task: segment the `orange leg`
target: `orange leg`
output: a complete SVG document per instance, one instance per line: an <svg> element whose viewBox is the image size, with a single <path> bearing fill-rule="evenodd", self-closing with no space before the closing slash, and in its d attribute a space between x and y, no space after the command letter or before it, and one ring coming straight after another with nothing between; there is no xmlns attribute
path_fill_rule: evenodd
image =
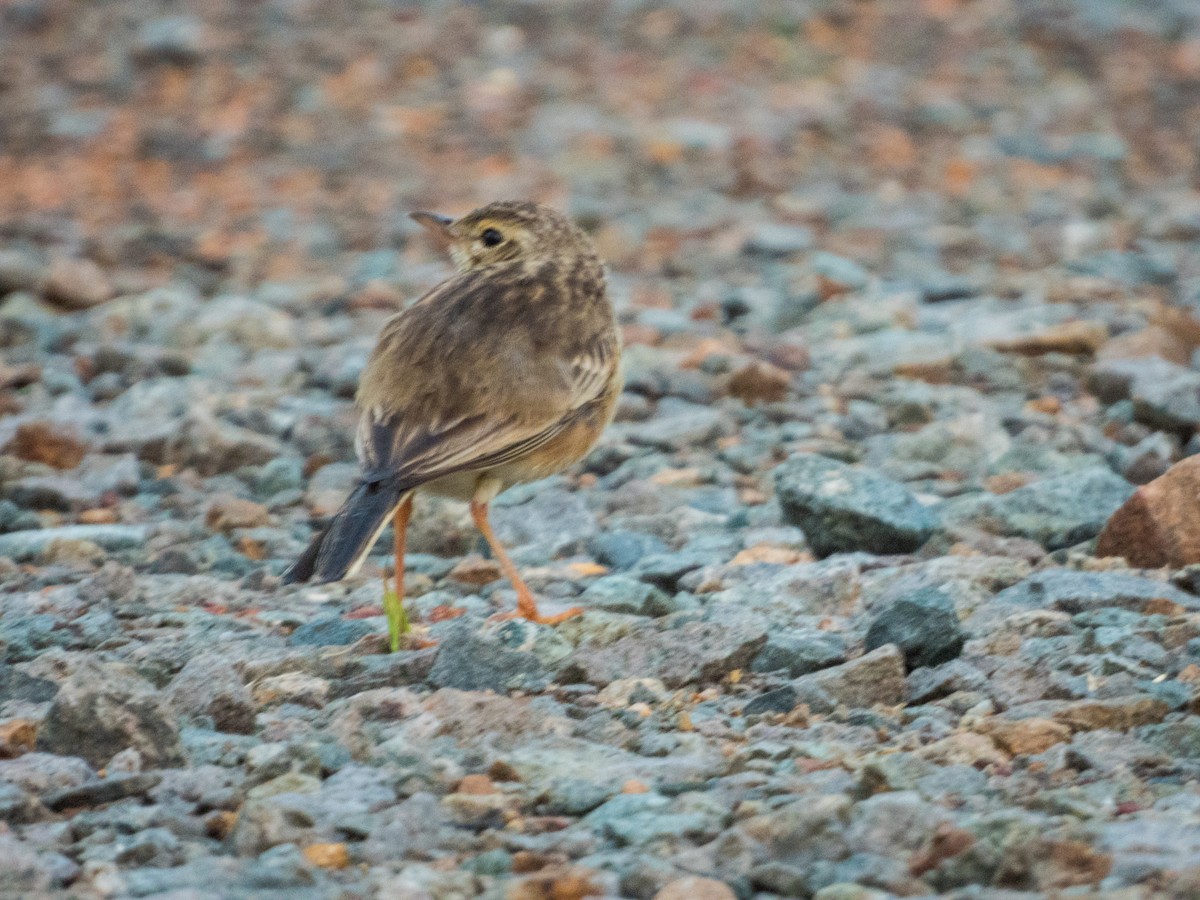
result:
<svg viewBox="0 0 1200 900"><path fill-rule="evenodd" d="M404 586L406 537L407 529L413 506L413 496L411 492L397 508L393 516L395 569L394 570L396 594L400 603L404 601Z"/></svg>
<svg viewBox="0 0 1200 900"><path fill-rule="evenodd" d="M575 608L554 616L544 616L540 613L534 596L521 577L516 567L492 530L488 517L488 501L472 500L470 504L471 515L476 526L484 536L503 572L515 589L518 597L518 603L516 611L504 617L512 617L519 616L531 621L543 624L554 624L579 615L584 611L580 608Z"/></svg>

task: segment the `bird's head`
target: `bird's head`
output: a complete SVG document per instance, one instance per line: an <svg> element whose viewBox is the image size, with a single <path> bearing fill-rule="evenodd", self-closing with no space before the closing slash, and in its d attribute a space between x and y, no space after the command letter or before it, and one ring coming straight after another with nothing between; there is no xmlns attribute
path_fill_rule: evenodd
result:
<svg viewBox="0 0 1200 900"><path fill-rule="evenodd" d="M528 201L501 201L486 205L457 219L428 212L413 212L410 217L432 232L439 241L446 246L460 271L467 271L511 260L530 259L594 252L590 239L564 215L548 207Z"/></svg>

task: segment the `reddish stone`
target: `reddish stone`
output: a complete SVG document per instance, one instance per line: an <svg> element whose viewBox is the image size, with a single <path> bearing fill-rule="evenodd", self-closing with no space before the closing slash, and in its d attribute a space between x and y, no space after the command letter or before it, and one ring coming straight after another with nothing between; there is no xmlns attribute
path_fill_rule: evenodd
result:
<svg viewBox="0 0 1200 900"><path fill-rule="evenodd" d="M79 465L87 451L87 445L69 432L47 422L28 422L19 426L12 440L0 451L28 461L39 462L58 469L72 469Z"/></svg>
<svg viewBox="0 0 1200 900"><path fill-rule="evenodd" d="M55 261L51 266L42 287L46 299L59 306L72 310L81 310L104 303L114 296L115 291L110 280L95 262L85 259L70 259L64 258Z"/></svg>
<svg viewBox="0 0 1200 900"><path fill-rule="evenodd" d="M1096 551L1098 556L1121 556L1132 566L1144 568L1179 567L1200 561L1200 517L1195 516L1200 499L1200 457L1189 457L1172 466L1165 474L1141 487L1110 517L1099 538Z"/></svg>
<svg viewBox="0 0 1200 900"><path fill-rule="evenodd" d="M732 374L727 385L728 393L750 405L760 402L779 402L787 396L791 381L790 373L770 363L758 361L752 361Z"/></svg>

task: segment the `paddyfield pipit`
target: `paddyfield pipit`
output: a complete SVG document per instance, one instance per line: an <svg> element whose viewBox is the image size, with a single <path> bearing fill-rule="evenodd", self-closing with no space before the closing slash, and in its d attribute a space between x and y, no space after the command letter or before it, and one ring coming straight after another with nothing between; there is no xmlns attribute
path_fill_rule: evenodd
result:
<svg viewBox="0 0 1200 900"><path fill-rule="evenodd" d="M356 399L361 415L356 442L362 476L342 507L283 576L284 582L337 581L356 572L390 519L394 525L395 584L402 591L406 531L415 492L424 491L469 501L471 515L519 597L516 614L538 622L556 622L579 611L544 617L487 519L489 503L507 487L551 476L585 456L611 418L621 387L618 372L620 342L601 262L589 237L560 213L533 202L493 202L456 220L422 211L412 216L447 246L459 271L387 322L364 371Z"/></svg>

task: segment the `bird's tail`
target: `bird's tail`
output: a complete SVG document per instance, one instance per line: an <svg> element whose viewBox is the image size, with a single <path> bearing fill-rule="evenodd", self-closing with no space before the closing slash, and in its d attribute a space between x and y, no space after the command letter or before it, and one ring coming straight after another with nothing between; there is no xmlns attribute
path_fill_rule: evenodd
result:
<svg viewBox="0 0 1200 900"><path fill-rule="evenodd" d="M363 481L358 484L324 530L315 536L301 556L283 573L282 582L287 584L312 580L319 583L338 581L356 572L387 525L393 513L412 490L384 483Z"/></svg>

